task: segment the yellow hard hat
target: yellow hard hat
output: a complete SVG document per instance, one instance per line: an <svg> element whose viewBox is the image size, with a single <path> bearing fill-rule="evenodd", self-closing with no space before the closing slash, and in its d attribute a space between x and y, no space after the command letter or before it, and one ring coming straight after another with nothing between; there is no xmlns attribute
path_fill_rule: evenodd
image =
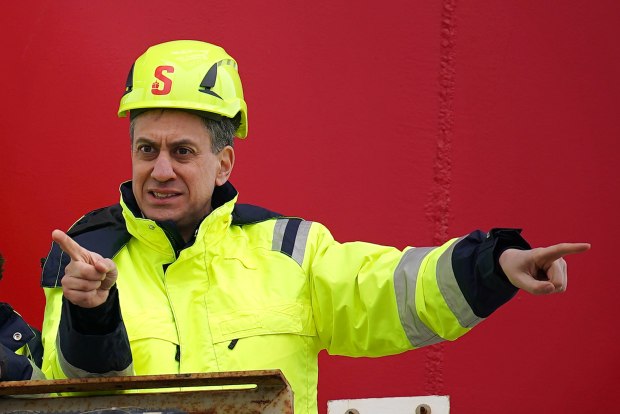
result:
<svg viewBox="0 0 620 414"><path fill-rule="evenodd" d="M201 41L185 40L178 40L152 46L136 60L129 73L124 94L121 100L118 112L118 117L125 117L130 110L157 108L178 108L205 112L215 117L220 116L232 118L240 113L241 123L235 135L240 138L246 138L248 129L247 118L247 105L243 97L243 92L236 61L221 47Z"/></svg>

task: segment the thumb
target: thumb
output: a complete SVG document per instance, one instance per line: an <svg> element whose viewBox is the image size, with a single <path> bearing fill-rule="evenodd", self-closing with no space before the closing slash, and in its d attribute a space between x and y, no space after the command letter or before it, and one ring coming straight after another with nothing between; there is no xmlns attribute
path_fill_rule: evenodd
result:
<svg viewBox="0 0 620 414"><path fill-rule="evenodd" d="M96 261L94 265L96 270L101 273L105 275L101 283L100 289L109 290L115 283L117 279L118 275L118 271L115 263L111 259L105 258L101 258Z"/></svg>
<svg viewBox="0 0 620 414"><path fill-rule="evenodd" d="M546 280L538 280L532 277L528 274L523 272L513 276L510 280L512 284L518 288L527 292L531 294L538 295L552 294L555 290L555 286L550 281Z"/></svg>

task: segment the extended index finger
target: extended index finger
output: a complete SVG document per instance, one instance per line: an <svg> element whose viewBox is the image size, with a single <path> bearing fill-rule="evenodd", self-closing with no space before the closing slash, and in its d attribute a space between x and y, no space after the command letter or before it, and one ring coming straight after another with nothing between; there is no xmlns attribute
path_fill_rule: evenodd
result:
<svg viewBox="0 0 620 414"><path fill-rule="evenodd" d="M68 254L71 258L76 261L86 261L84 254L84 249L76 242L69 236L61 230L57 229L52 232L52 238L60 247L64 252Z"/></svg>
<svg viewBox="0 0 620 414"><path fill-rule="evenodd" d="M586 251L590 249L591 245L588 243L561 243L547 247L540 250L540 258L546 261L554 261L563 257L567 255L581 253Z"/></svg>

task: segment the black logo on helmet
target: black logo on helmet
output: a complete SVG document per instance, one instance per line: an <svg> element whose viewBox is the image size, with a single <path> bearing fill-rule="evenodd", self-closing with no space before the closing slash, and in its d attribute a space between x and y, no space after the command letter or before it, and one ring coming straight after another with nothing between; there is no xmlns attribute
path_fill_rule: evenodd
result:
<svg viewBox="0 0 620 414"><path fill-rule="evenodd" d="M202 81L200 85L199 92L205 93L211 95L220 99L222 99L218 94L211 90L215 85L217 76L217 69L218 65L216 62L208 71Z"/></svg>

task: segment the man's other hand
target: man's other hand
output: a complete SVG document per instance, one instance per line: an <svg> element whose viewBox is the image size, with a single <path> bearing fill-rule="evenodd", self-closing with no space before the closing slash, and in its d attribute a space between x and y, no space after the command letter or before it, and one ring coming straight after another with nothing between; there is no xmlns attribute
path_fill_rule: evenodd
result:
<svg viewBox="0 0 620 414"><path fill-rule="evenodd" d="M567 264L563 257L570 254L582 253L590 249L590 243L562 243L547 247L528 250L508 249L500 255L499 264L511 283L515 286L532 294L539 295L565 292L567 285Z"/></svg>
<svg viewBox="0 0 620 414"><path fill-rule="evenodd" d="M70 263L65 267L65 274L62 280L63 295L73 304L84 308L92 308L101 305L107 300L110 288L115 284L118 273L116 265L111 259L105 258L96 253L86 250L61 230L54 230L51 237L71 259Z"/></svg>

